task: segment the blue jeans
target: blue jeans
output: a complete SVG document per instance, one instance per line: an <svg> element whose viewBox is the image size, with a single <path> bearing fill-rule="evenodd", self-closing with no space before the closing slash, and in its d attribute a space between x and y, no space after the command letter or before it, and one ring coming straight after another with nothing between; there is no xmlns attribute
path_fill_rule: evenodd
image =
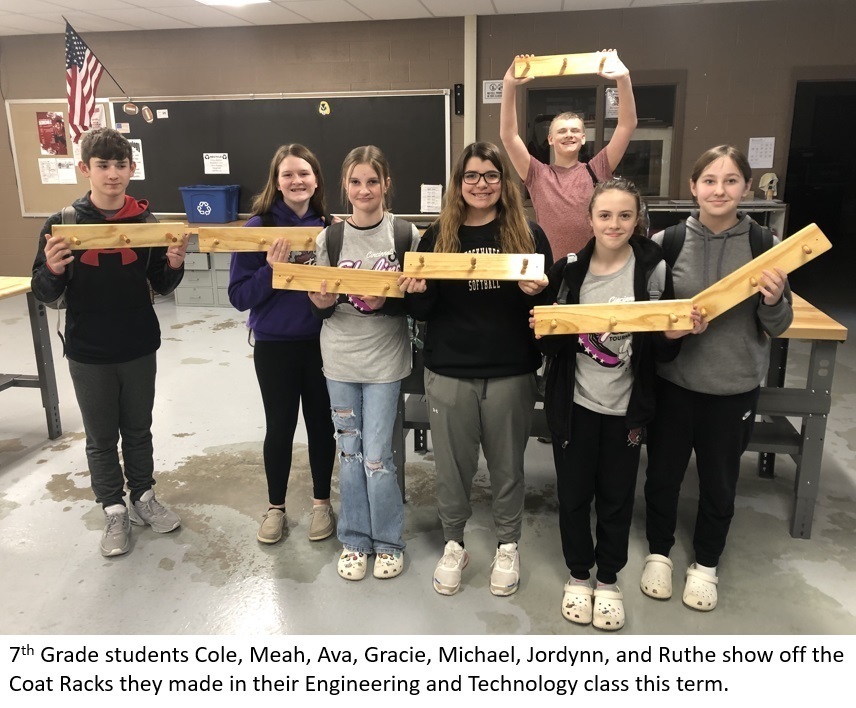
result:
<svg viewBox="0 0 856 708"><path fill-rule="evenodd" d="M392 437L401 383L368 384L340 382L327 379L338 451L341 505L337 533L339 539L347 550L369 554L403 550L403 504L392 456Z"/></svg>

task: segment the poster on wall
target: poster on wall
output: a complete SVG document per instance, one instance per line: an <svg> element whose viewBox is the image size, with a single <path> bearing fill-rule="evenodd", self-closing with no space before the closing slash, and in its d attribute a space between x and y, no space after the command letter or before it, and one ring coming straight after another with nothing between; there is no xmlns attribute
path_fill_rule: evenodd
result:
<svg viewBox="0 0 856 708"><path fill-rule="evenodd" d="M129 139L128 142L130 143L132 152L132 160L135 164L135 171L132 180L145 180L145 168L143 154L142 143L142 139Z"/></svg>
<svg viewBox="0 0 856 708"><path fill-rule="evenodd" d="M64 117L62 112L36 112L40 149L42 155L68 155L67 142Z"/></svg>

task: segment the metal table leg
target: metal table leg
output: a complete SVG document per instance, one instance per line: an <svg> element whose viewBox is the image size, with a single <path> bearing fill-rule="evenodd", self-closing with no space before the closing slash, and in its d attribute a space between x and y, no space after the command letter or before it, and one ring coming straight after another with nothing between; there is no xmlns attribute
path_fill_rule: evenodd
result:
<svg viewBox="0 0 856 708"><path fill-rule="evenodd" d="M44 304L36 300L30 291L27 295L27 300L37 366L38 380L46 415L49 438L56 439L62 435L58 396L47 313Z"/></svg>
<svg viewBox="0 0 856 708"><path fill-rule="evenodd" d="M803 419L801 433L801 453L797 461L794 495L794 502L790 529L791 537L810 539L814 508L819 490L819 482L827 421L827 412L808 414ZM806 395L826 399L825 410L829 411L837 345L837 341L829 340L813 340L806 386Z"/></svg>

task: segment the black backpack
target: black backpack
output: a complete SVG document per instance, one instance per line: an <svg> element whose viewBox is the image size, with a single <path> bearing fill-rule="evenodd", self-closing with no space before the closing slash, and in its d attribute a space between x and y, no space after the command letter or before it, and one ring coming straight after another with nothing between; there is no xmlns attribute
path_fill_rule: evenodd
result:
<svg viewBox="0 0 856 708"><path fill-rule="evenodd" d="M77 224L77 213L73 205L65 206L61 211L61 224L66 225L72 225ZM55 300L50 302L45 302L44 305L49 308L58 310L67 308L67 304L65 296L65 291ZM73 263L67 266L69 273L69 281L73 275ZM58 332L59 330L59 321L58 323Z"/></svg>
<svg viewBox="0 0 856 708"><path fill-rule="evenodd" d="M404 254L410 250L412 239L412 223L394 216L394 250L401 271L404 271ZM343 241L345 221L341 221L326 227L326 242L329 264L334 267L338 264Z"/></svg>
<svg viewBox="0 0 856 708"><path fill-rule="evenodd" d="M683 246L686 236L686 223L682 221L675 225L667 227L664 231L662 246L664 257L669 266L673 268ZM774 246L772 230L758 224L751 220L749 233L750 249L754 259Z"/></svg>

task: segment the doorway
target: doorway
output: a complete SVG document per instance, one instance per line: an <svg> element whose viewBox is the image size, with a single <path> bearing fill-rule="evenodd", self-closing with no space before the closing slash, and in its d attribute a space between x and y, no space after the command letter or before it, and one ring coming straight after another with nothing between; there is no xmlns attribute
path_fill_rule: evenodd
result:
<svg viewBox="0 0 856 708"><path fill-rule="evenodd" d="M798 81L796 87L791 138L789 149L784 200L789 206L788 233L792 234L812 222L817 223L833 245L834 249L790 274L791 287L797 292L822 310L839 319L853 318L856 304L856 279L853 274L853 266L856 262L856 133L853 129L853 117L856 113L856 80L840 81Z"/></svg>

